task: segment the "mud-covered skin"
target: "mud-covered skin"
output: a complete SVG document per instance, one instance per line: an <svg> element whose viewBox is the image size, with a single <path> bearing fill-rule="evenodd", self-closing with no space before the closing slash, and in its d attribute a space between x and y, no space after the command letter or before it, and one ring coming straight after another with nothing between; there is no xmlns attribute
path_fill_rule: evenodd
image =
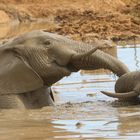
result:
<svg viewBox="0 0 140 140"><path fill-rule="evenodd" d="M3 44L0 48L0 92L2 97L7 95L11 96L14 95L21 96L17 98L24 104L25 108L39 108L48 104L52 103L52 100L48 100L47 101L48 97L46 97L46 104L42 103L42 101L33 101L38 100L37 97L41 100L46 96L53 97L52 93L50 89L51 85L55 83L64 77L69 76L72 72L76 72L81 69L86 70L91 70L103 68L113 71L116 75L121 76L129 71L127 67L121 62L117 59L97 49L105 44L97 42L92 45L89 45L81 42L77 42L60 35L55 34L46 32L46 31L37 30L22 35L11 40ZM43 91L44 97L40 96L36 93L41 93L43 88ZM30 92L31 96L27 94ZM37 98L33 98L33 94L35 97ZM47 91L47 94L44 92Z"/></svg>
<svg viewBox="0 0 140 140"><path fill-rule="evenodd" d="M29 92L17 94L8 95L10 94L2 95L0 95L0 108L3 109L8 109L15 108L26 109L24 108L31 109L35 109L40 108L46 106L54 105L54 101L53 99L55 98L52 98L53 94L51 88L50 88L45 87L41 88L37 90Z"/></svg>
<svg viewBox="0 0 140 140"><path fill-rule="evenodd" d="M115 92L117 93L113 93L102 91L102 93L108 96L112 97L117 98L121 101L126 101L124 102L128 101L135 102L139 102L140 88L140 71L133 71L135 72L130 72L123 75L116 81L115 88Z"/></svg>

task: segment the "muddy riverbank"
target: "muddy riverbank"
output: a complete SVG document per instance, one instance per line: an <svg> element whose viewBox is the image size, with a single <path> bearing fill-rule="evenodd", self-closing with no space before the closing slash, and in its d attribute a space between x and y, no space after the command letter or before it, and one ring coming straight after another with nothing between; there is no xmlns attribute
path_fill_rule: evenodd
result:
<svg viewBox="0 0 140 140"><path fill-rule="evenodd" d="M42 0L44 1L39 0L35 1L36 0L28 0L30 1L22 0L18 1L14 0L2 0L0 3L0 17L1 19L0 24L7 23L15 22L19 23L32 22L36 22L43 19L54 24L54 28L46 29L51 32L56 32L60 34L68 36L76 40L81 40L85 42L92 43L95 38L100 39L110 39L114 41L123 40L133 40L140 36L140 1L138 0L128 1L130 0L116 0L112 1L108 0L107 1L99 0L94 0L94 4L92 0L85 1L87 0L71 0L73 1L63 0L58 1L56 0Z"/></svg>

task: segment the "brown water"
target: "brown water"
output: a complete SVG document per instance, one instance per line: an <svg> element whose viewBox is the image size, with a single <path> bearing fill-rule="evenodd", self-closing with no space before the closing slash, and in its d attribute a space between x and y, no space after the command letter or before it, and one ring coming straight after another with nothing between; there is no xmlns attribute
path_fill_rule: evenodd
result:
<svg viewBox="0 0 140 140"><path fill-rule="evenodd" d="M0 140L110 140L126 140L131 139L135 140L140 139L140 105L131 106L115 107L112 104L113 99L100 94L99 90L113 91L114 83L117 78L109 72L101 71L92 72L80 71L82 72L74 73L68 77L63 79L54 85L53 89L55 93L56 106L52 107L45 107L41 109L35 110L17 110L19 109L3 110L5 109L0 110ZM122 48L118 47L117 51L118 57L121 60L132 70L140 70L140 44L136 48L130 47L132 48ZM14 29L12 34L12 32L4 37L15 35Z"/></svg>

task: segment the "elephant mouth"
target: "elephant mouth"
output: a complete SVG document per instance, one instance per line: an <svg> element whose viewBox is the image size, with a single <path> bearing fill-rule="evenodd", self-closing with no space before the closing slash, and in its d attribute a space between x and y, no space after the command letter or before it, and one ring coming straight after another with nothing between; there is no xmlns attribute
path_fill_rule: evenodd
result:
<svg viewBox="0 0 140 140"><path fill-rule="evenodd" d="M70 63L66 66L68 70L72 72L76 72L80 70L80 69L76 67L76 66L71 63Z"/></svg>
<svg viewBox="0 0 140 140"><path fill-rule="evenodd" d="M79 64L80 61L84 61L86 58L91 56L99 47L94 47L94 48L86 52L78 54L79 53L73 53L72 51L72 54L68 53L70 54L66 57L68 57L68 61L65 61L63 57L63 61L61 57L60 60L58 57L56 60L56 57L53 58L52 63L54 63L60 67L67 68L69 71L74 72L78 72L76 71L80 70L80 66L79 69L76 65L75 66L73 62L78 62Z"/></svg>
<svg viewBox="0 0 140 140"><path fill-rule="evenodd" d="M91 50L84 53L78 54L72 54L68 63L66 64L62 64L56 61L54 61L54 63L61 67L65 68L69 71L71 72L75 72L79 71L82 67L78 67L78 66L82 61L86 61L86 59L92 55L99 47L96 47L92 49ZM75 66L75 61L77 63Z"/></svg>

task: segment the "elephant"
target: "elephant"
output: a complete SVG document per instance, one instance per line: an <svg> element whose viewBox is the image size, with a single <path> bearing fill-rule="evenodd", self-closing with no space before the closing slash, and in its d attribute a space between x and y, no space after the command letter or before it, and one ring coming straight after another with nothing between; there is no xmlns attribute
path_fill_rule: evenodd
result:
<svg viewBox="0 0 140 140"><path fill-rule="evenodd" d="M80 70L93 70L102 68L110 70L118 76L120 76L130 71L123 63L116 58L98 49L104 43L97 42L91 45L82 42L78 42L58 34L50 33L45 30L35 30L23 34L18 36L11 39L7 42L1 45L0 50L0 108L16 108L21 107L30 109L35 108L40 108L45 106L54 104L54 99L53 94L51 88L52 85L64 77L69 76L72 72L76 72Z"/></svg>
<svg viewBox="0 0 140 140"><path fill-rule="evenodd" d="M114 98L118 98L121 101L136 101L140 98L138 98L140 94L140 71L132 71L134 72L129 72L123 75L116 81L115 86L115 92L117 93L114 93L102 91L101 92L106 95Z"/></svg>

